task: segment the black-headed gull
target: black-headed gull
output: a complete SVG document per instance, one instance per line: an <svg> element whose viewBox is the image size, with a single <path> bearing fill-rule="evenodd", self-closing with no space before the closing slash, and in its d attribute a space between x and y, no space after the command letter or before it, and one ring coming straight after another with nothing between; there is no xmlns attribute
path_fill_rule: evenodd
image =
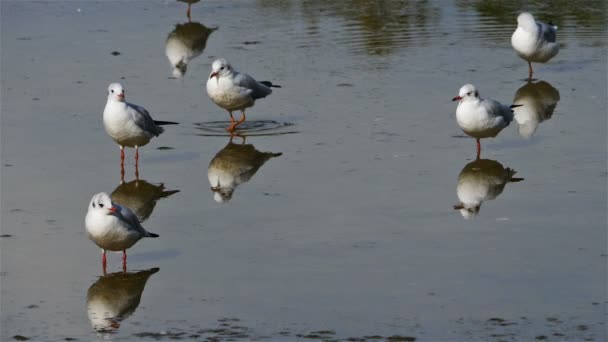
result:
<svg viewBox="0 0 608 342"><path fill-rule="evenodd" d="M177 24L174 30L169 33L166 41L165 52L168 59L173 68L172 73L174 78L180 78L184 76L187 70L188 63L202 53L206 47L206 43L211 33L218 28L209 28L197 22L187 22L189 23Z"/></svg>
<svg viewBox="0 0 608 342"><path fill-rule="evenodd" d="M208 167L208 177L212 192L214 193L214 200L219 203L226 202L230 200L236 187L243 183L248 182L263 164L270 159L282 155L282 153L263 152L259 151L251 144L234 144L231 137L230 143L219 151L211 161Z"/></svg>
<svg viewBox="0 0 608 342"><path fill-rule="evenodd" d="M510 182L516 182L523 181L523 178L514 178L516 171L512 169L503 167L503 165L495 160L483 159L478 159L469 163L463 168L458 177L457 193L460 203L454 206L454 210L459 210L463 218L468 219L475 217L479 212L482 202L494 199L503 192L505 185Z"/></svg>
<svg viewBox="0 0 608 342"><path fill-rule="evenodd" d="M129 208L113 203L109 195L102 192L93 196L89 204L87 213L85 219L85 225L88 237L102 249L102 264L105 273L106 263L106 250L113 251L123 251L123 269L126 269L126 251L142 238L147 237L156 238L158 235L147 231L142 227L138 218Z"/></svg>
<svg viewBox="0 0 608 342"><path fill-rule="evenodd" d="M246 120L245 109L253 106L256 100L267 96L272 93L271 87L281 87L268 81L258 82L250 76L244 73L240 73L231 66L225 58L216 59L212 64L212 69L206 85L207 92L210 98L219 106L227 110L230 115L231 125L226 130L230 132L234 131L236 127ZM231 113L239 109L242 113L242 118L237 122Z"/></svg>
<svg viewBox="0 0 608 342"><path fill-rule="evenodd" d="M520 136L527 139L533 136L537 129L540 123L551 118L560 98L559 91L550 84L544 81L533 83L528 83L517 90L514 96L513 102L523 105L514 109L514 117L517 123Z"/></svg>
<svg viewBox="0 0 608 342"><path fill-rule="evenodd" d="M121 322L134 313L140 303L143 291L150 276L159 271L159 268L152 268L152 269L134 272L118 272L105 275L101 277L94 283L89 288L87 292L87 314L90 322L94 330L101 333L114 333L120 326Z"/></svg>
<svg viewBox="0 0 608 342"><path fill-rule="evenodd" d="M103 115L104 126L106 131L120 147L121 153L121 168L124 163L124 147L130 147L136 149L135 159L137 167L139 157L138 154L138 148L147 144L150 139L163 133L165 129L160 125L178 124L175 122L153 120L148 111L142 107L125 101L125 88L119 83L111 83L108 88L107 100Z"/></svg>
<svg viewBox="0 0 608 342"><path fill-rule="evenodd" d="M557 54L559 50L559 45L556 41L556 32L558 27L551 24L548 24L535 20L531 13L523 12L517 17L518 26L511 38L511 43L515 51L520 57L528 62L529 66L529 78L532 78L533 71L531 63L534 62L545 63Z"/></svg>
<svg viewBox="0 0 608 342"><path fill-rule="evenodd" d="M482 99L475 87L471 84L466 84L460 88L459 95L453 98L452 101L459 101L456 112L457 123L466 134L475 138L477 143L477 154L479 158L481 148L480 143L480 138L494 137L513 120L513 108L519 105L506 106L494 100L488 99Z"/></svg>

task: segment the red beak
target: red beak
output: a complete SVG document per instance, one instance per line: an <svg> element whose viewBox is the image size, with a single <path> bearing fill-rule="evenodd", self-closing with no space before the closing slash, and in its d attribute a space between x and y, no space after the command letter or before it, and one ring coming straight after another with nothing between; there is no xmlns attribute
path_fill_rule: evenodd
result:
<svg viewBox="0 0 608 342"><path fill-rule="evenodd" d="M110 213L113 213L117 211L117 208L114 206L113 206L108 209Z"/></svg>
<svg viewBox="0 0 608 342"><path fill-rule="evenodd" d="M121 94L116 95L119 97L119 98L124 100L125 96L124 92Z"/></svg>
<svg viewBox="0 0 608 342"><path fill-rule="evenodd" d="M461 96L457 96L453 98L452 101L458 101L462 99L462 97Z"/></svg>
<svg viewBox="0 0 608 342"><path fill-rule="evenodd" d="M214 77L218 77L219 73L217 72L212 72L210 76L210 79Z"/></svg>

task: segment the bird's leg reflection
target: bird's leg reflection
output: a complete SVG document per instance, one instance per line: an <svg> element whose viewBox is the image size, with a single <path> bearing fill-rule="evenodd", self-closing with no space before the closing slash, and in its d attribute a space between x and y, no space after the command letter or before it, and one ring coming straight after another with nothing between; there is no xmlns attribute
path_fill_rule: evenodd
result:
<svg viewBox="0 0 608 342"><path fill-rule="evenodd" d="M192 4L188 3L187 13L187 17L189 22L191 21L191 5Z"/></svg>
<svg viewBox="0 0 608 342"><path fill-rule="evenodd" d="M246 142L246 137L247 136L232 132L230 138L229 143L233 143L233 139L234 137L238 137L242 139L241 145L244 145Z"/></svg>
<svg viewBox="0 0 608 342"><path fill-rule="evenodd" d="M478 138L476 138L477 150L476 159L480 159L481 147L480 143L480 139Z"/></svg>
<svg viewBox="0 0 608 342"><path fill-rule="evenodd" d="M127 257L126 250L123 250L123 254L122 258L123 264L122 263L123 268L123 272L126 272L127 270L126 264L127 262Z"/></svg>
<svg viewBox="0 0 608 342"><path fill-rule="evenodd" d="M533 73L533 69L530 61L528 61L529 67L529 81L533 80L532 79Z"/></svg>

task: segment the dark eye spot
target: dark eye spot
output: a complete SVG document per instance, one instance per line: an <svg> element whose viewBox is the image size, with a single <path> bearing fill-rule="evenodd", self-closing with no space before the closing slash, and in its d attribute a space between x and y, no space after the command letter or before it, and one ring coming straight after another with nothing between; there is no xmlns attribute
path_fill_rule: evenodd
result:
<svg viewBox="0 0 608 342"><path fill-rule="evenodd" d="M99 203L99 206L103 208L104 207L103 203Z"/></svg>
<svg viewBox="0 0 608 342"><path fill-rule="evenodd" d="M93 204L92 202L92 207L95 208L96 207L94 202Z"/></svg>
<svg viewBox="0 0 608 342"><path fill-rule="evenodd" d="M220 69L220 70L224 70L225 68L223 65Z"/></svg>
<svg viewBox="0 0 608 342"><path fill-rule="evenodd" d="M114 90L112 88L111 92L114 93Z"/></svg>

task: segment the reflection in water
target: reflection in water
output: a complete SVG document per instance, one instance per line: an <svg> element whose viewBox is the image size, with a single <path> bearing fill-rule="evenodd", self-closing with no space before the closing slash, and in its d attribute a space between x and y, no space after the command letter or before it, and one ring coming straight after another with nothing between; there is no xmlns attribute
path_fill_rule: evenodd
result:
<svg viewBox="0 0 608 342"><path fill-rule="evenodd" d="M463 168L458 177L457 193L460 203L454 206L454 209L459 210L461 214L466 220L475 217L479 212L482 202L488 200L492 200L502 193L506 184L510 182L516 182L523 181L523 178L514 178L515 170L509 168L505 168L497 161L486 159L478 159L468 164Z"/></svg>
<svg viewBox="0 0 608 342"><path fill-rule="evenodd" d="M184 76L187 70L188 63L193 59L200 55L206 47L206 43L211 33L218 28L209 28L197 22L190 22L181 24L177 24L174 30L167 36L165 52L173 69L172 73L174 78L180 78Z"/></svg>
<svg viewBox="0 0 608 342"><path fill-rule="evenodd" d="M178 190L165 190L164 184L155 185L150 183L145 180L140 179L125 183L121 183L111 194L112 201L129 208L135 213L141 222L145 221L152 213L157 201L162 198L168 197L180 191Z"/></svg>
<svg viewBox="0 0 608 342"><path fill-rule="evenodd" d="M178 0L176 1L186 3L188 4L187 11L187 17L190 21L191 17L191 5L200 1L201 0Z"/></svg>
<svg viewBox="0 0 608 342"><path fill-rule="evenodd" d="M550 83L543 81L533 83L528 83L516 91L513 102L523 106L514 108L515 118L519 126L519 134L524 138L528 138L532 137L537 129L539 124L544 121L550 119L560 98L559 92Z"/></svg>
<svg viewBox="0 0 608 342"><path fill-rule="evenodd" d="M127 318L137 309L148 278L153 274L159 271L159 268L151 268L153 269L135 272L118 272L102 276L94 283L89 288L87 294L87 315L94 330L108 333L116 331L120 326L121 321Z"/></svg>
<svg viewBox="0 0 608 342"><path fill-rule="evenodd" d="M282 155L282 153L260 152L251 144L245 144L245 137L240 145L232 142L233 137L223 149L219 151L211 161L208 167L208 177L215 200L220 203L226 202L230 200L236 187L243 183L248 182L261 166L270 159Z"/></svg>

